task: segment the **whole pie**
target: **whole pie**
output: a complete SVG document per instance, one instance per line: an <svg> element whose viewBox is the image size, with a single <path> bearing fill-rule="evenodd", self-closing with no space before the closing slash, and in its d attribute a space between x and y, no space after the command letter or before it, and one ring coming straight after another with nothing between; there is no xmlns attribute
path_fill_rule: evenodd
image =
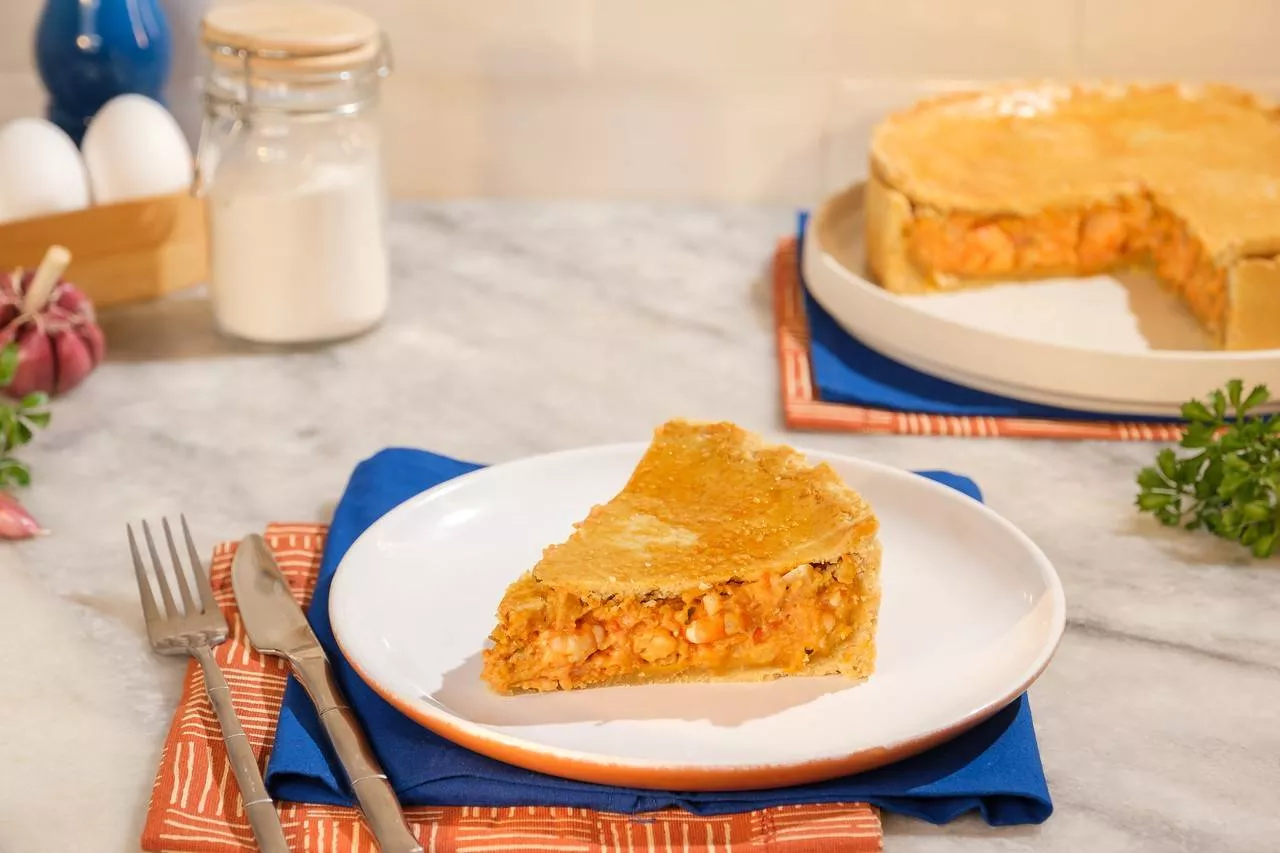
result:
<svg viewBox="0 0 1280 853"><path fill-rule="evenodd" d="M1148 266L1186 305L1219 346L1228 349L1280 348L1280 111L1245 92L1222 86L1076 86L1045 84L945 95L888 117L874 131L866 199L868 264L879 285L901 294L939 292L997 281L1059 275L1085 275L1134 266Z"/></svg>
<svg viewBox="0 0 1280 853"><path fill-rule="evenodd" d="M624 488L608 502L595 507L565 542L547 548L541 561L509 587L498 607L498 620L484 655L483 678L496 691L507 694L667 681L755 680L792 675L840 675L859 681L874 669L876 625L880 598L878 522L870 506L828 464L809 465L801 454L785 446L767 444L734 424L675 421L662 425Z"/></svg>

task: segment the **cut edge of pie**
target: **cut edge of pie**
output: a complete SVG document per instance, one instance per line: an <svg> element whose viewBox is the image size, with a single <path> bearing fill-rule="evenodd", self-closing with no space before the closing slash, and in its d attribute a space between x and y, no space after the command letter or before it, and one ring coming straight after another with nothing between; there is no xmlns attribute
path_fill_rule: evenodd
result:
<svg viewBox="0 0 1280 853"><path fill-rule="evenodd" d="M1273 104L1242 90L1224 86L1014 84L929 98L884 120L873 133L865 198L868 270L884 289L900 293L946 292L993 283L1059 275L1077 276L1135 267L1152 268L1163 284L1182 300L1219 347L1231 350L1280 348L1280 198L1275 199L1275 217L1243 237L1226 228L1197 230L1178 212L1195 208L1179 201L1176 189L1113 177L1055 187L1048 205L1045 193L1009 191L998 202L988 187L965 187L963 178L949 184L919 177L911 159L894 150L893 134L910 133L911 124L935 110L969 110L985 121L1004 121L1007 115L991 116L1003 99L1022 97L1056 102L1087 95L1122 100L1128 94L1162 95L1258 113L1280 140L1280 115ZM1280 186L1279 162L1272 176ZM940 166L929 164L936 177Z"/></svg>
<svg viewBox="0 0 1280 853"><path fill-rule="evenodd" d="M878 523L868 504L825 463L811 466L792 448L766 444L734 424L675 421L662 425L624 489L610 501L594 508L565 543L548 547L541 562L506 589L483 661L482 677L496 693L509 694L640 683L764 680L789 675L841 675L859 681L873 673L880 592Z"/></svg>

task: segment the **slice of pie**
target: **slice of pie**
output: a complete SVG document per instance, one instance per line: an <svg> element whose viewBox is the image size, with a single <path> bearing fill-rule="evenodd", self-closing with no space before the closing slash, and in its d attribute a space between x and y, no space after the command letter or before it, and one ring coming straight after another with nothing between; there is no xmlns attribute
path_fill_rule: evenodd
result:
<svg viewBox="0 0 1280 853"><path fill-rule="evenodd" d="M1280 348L1280 113L1246 93L1224 86L1071 86L1046 84L946 95L886 118L873 133L866 201L868 262L873 276L889 291L927 294L996 281L1058 275L1084 275L1133 266L1151 267L1170 290L1181 297L1218 346L1228 349Z"/></svg>
<svg viewBox="0 0 1280 853"><path fill-rule="evenodd" d="M539 563L509 587L498 608L498 622L484 656L483 678L498 693L563 690L603 685L669 681L757 680L780 676L839 674L854 679L865 679L874 669L876 623L880 597L878 523L869 505L826 464L811 466L792 448L768 445L732 423L696 423L678 420L662 425L622 492L605 504L596 506L564 543L548 547Z"/></svg>

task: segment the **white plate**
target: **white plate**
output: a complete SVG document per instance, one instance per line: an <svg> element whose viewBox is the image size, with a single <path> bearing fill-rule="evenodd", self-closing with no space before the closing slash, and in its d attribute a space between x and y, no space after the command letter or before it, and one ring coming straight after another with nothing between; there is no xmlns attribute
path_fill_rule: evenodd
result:
<svg viewBox="0 0 1280 853"><path fill-rule="evenodd" d="M376 691L418 722L476 751L528 768L572 778L641 787L686 789L747 789L827 778L883 764L925 749L981 721L1018 696L1046 666L1064 629L1063 587L1048 560L1024 534L980 503L917 475L852 458L813 452L808 458L828 461L872 503L882 525L883 591L877 672L860 686L836 677L784 679L763 684L655 685L508 697L494 695L480 680L481 653L506 586L538 560L545 545L564 540L593 504L607 501L623 486L645 448L635 443L562 452L482 469L414 497L375 523L350 547L333 581L330 610L334 633L347 658Z"/></svg>
<svg viewBox="0 0 1280 853"><path fill-rule="evenodd" d="M805 236L803 271L810 293L842 327L869 346L913 368L976 389L1038 403L1092 412L1177 417L1182 404L1236 379L1280 387L1280 350L1224 351L1214 349L1187 310L1148 275L1098 276L1000 284L948 294L898 296L864 278L863 186L859 184L827 201L809 220Z"/></svg>

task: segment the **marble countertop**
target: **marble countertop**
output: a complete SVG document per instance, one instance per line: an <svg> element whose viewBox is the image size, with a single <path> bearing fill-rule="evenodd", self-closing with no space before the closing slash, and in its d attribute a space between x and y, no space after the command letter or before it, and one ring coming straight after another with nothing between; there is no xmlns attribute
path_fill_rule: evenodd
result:
<svg viewBox="0 0 1280 853"><path fill-rule="evenodd" d="M784 434L780 419L766 274L771 246L792 222L787 210L480 202L400 205L393 216L394 305L386 325L366 337L327 348L283 353L232 343L216 335L204 300L187 297L113 312L105 319L112 357L83 387L56 404L53 426L26 452L37 481L23 498L53 535L0 548L0 851L72 850L133 851L185 661L157 658L148 651L123 535L126 520L186 512L204 548L279 520L322 519L355 462L386 445L412 445L489 463L575 445L646 438L654 424L674 415L731 419L769 436L911 468L944 467L976 478L992 506L1033 536L1059 568L1069 597L1068 633L1055 660L1031 693L1056 814L1040 827L990 829L970 818L939 828L888 816L887 851L1261 851L1277 849L1276 792L1280 785L1280 564L1251 564L1223 542L1148 525L1131 510L1133 472L1155 452L1147 445Z"/></svg>

